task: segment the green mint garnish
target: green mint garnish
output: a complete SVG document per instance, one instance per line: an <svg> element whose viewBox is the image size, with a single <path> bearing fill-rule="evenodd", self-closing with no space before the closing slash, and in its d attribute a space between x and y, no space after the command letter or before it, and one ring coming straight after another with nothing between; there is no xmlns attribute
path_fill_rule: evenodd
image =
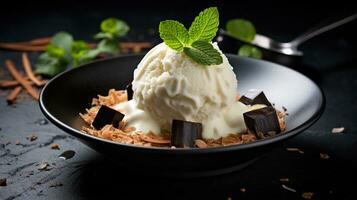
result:
<svg viewBox="0 0 357 200"><path fill-rule="evenodd" d="M116 19L117 18L109 18L103 21L102 20L100 27L102 32L111 34L116 37L120 37L126 35L130 28L129 27L124 21Z"/></svg>
<svg viewBox="0 0 357 200"><path fill-rule="evenodd" d="M185 47L184 50L185 54L191 58L198 63L204 65L210 65L215 64L217 65L222 63L223 61L220 53L214 48L212 44L202 40L198 40L198 41L193 42L191 46L189 47Z"/></svg>
<svg viewBox="0 0 357 200"><path fill-rule="evenodd" d="M256 30L254 26L250 21L243 19L232 19L227 22L226 27L227 32L232 36L240 40L247 42L251 42L254 40L256 32Z"/></svg>
<svg viewBox="0 0 357 200"><path fill-rule="evenodd" d="M67 60L65 59L61 59L50 56L49 53L45 52L39 56L39 58L36 64L36 73L42 74L50 76L53 76L65 70L68 64Z"/></svg>
<svg viewBox="0 0 357 200"><path fill-rule="evenodd" d="M66 32L58 32L52 37L51 41L51 45L52 45L56 47L60 48L66 51L67 52L69 52L71 48L73 41L73 36Z"/></svg>
<svg viewBox="0 0 357 200"><path fill-rule="evenodd" d="M80 41L74 41L74 42L71 49L71 56L73 60L73 66L75 67L86 62L83 58L90 50L90 49L87 43L83 41L79 40Z"/></svg>
<svg viewBox="0 0 357 200"><path fill-rule="evenodd" d="M94 39L101 39L96 48L90 49L89 45L86 42L78 40L73 40L73 37L69 33L63 32L56 33L52 38L51 43L47 47L45 52L39 56L39 58L36 64L36 72L44 75L53 76L65 70L69 66L76 67L82 64L84 64L93 60L100 54L111 54L113 55L119 53L119 49L118 45L119 43L118 38L126 35L129 30L129 26L123 21L113 18L110 18L103 20L100 26L101 32L95 35Z"/></svg>
<svg viewBox="0 0 357 200"><path fill-rule="evenodd" d="M194 61L200 64L205 65L216 65L221 64L223 60L219 51L212 46L211 41L215 36L218 29L219 21L219 15L218 11L216 7L212 7L204 10L196 17L188 31L187 30L184 25L179 22L172 20L167 20L160 22L159 29L160 36L166 45L172 49L179 52L183 52Z"/></svg>
<svg viewBox="0 0 357 200"><path fill-rule="evenodd" d="M180 52L183 51L185 45L187 45L189 38L188 32L184 26L184 25L177 21L171 20L166 20L161 22L160 21L159 30L160 36L164 41L166 45L175 50Z"/></svg>
<svg viewBox="0 0 357 200"><path fill-rule="evenodd" d="M116 19L117 18L109 18L102 21L100 26L101 32L95 35L95 39L115 39L116 37L120 37L125 36L130 29L129 27L124 21Z"/></svg>
<svg viewBox="0 0 357 200"><path fill-rule="evenodd" d="M192 23L189 29L190 44L191 43L195 42L193 41L201 40L209 42L215 37L217 30L218 32L219 20L219 15L218 10L215 6L210 8L206 9L199 14Z"/></svg>
<svg viewBox="0 0 357 200"><path fill-rule="evenodd" d="M73 43L73 38L69 33L65 32L59 32L53 36L51 40L51 43L47 46L46 51L45 53L41 54L36 64L36 68L35 72L41 74L51 76L53 76L65 70L67 66L70 62L70 51L72 47Z"/></svg>
<svg viewBox="0 0 357 200"><path fill-rule="evenodd" d="M54 46L56 45L50 44L48 46L47 44L46 50L49 55L56 58L62 58L64 57L66 52L65 51L64 49Z"/></svg>
<svg viewBox="0 0 357 200"><path fill-rule="evenodd" d="M260 49L256 47L249 45L245 45L241 46L238 52L238 55L243 56L255 58L260 59L262 58L262 53Z"/></svg>

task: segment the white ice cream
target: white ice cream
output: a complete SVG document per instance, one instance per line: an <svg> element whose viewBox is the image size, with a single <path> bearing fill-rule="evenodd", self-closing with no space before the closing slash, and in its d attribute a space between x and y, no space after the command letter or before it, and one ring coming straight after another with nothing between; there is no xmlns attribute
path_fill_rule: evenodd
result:
<svg viewBox="0 0 357 200"><path fill-rule="evenodd" d="M127 126L130 127L135 127L137 131L141 131L147 133L152 132L157 134L161 133L160 125L155 120L155 119L151 117L148 113L140 109L138 109L135 100L132 100L125 102L116 105L112 108L119 111L125 115L123 119L123 121L127 122Z"/></svg>
<svg viewBox="0 0 357 200"><path fill-rule="evenodd" d="M177 52L171 49L163 43L161 43L148 52L139 64L134 73L133 89L134 93L134 99L126 103L117 106L117 108L123 110L125 116L124 120L137 129L144 132L152 131L158 135L163 131L169 131L171 127L171 120L176 119L203 123L203 137L216 139L234 133L246 132L246 129L243 118L243 113L250 110L250 107L236 101L237 89L237 81L232 67L229 63L227 58L221 52L223 59L223 63L219 65L204 66L200 65L193 61L183 53ZM219 50L217 45L213 44L216 49Z"/></svg>

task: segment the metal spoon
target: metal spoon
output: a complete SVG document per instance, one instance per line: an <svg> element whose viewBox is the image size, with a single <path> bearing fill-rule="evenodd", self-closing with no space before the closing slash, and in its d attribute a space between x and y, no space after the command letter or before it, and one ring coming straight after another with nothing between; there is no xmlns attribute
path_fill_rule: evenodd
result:
<svg viewBox="0 0 357 200"><path fill-rule="evenodd" d="M253 42L252 43L260 47L272 50L282 54L289 55L302 56L303 54L304 53L298 50L298 46L303 43L314 37L333 29L351 21L355 20L357 17L357 13L355 14L335 22L326 26L318 27L316 27L302 34L296 38L289 42L285 43L278 42L274 40L263 35L259 35L257 34Z"/></svg>
<svg viewBox="0 0 357 200"><path fill-rule="evenodd" d="M255 39L250 44L259 48L263 51L263 59L269 60L275 62L282 63L280 64L290 65L298 60L303 56L303 51L298 50L298 46L312 38L356 19L357 17L357 13L354 14L325 26L317 26L307 31L291 41L286 43L278 42L264 35L256 34ZM248 43L237 39L229 35L226 31L221 29L217 38L218 45L221 47L224 52L236 54L240 46Z"/></svg>

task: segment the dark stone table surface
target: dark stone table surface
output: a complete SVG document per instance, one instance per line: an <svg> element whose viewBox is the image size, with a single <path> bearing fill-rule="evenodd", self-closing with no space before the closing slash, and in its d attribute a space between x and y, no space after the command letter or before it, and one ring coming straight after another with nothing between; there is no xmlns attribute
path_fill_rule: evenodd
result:
<svg viewBox="0 0 357 200"><path fill-rule="evenodd" d="M351 24L318 38L303 46L305 56L301 71L312 78L323 90L327 99L326 109L320 120L307 130L271 151L254 164L240 171L222 176L180 180L146 176L130 173L119 167L66 133L60 130L50 123L44 125L39 123L44 117L39 108L38 103L22 93L14 106L7 106L5 99L10 90L0 90L0 177L7 178L7 187L0 186L0 200L25 199L290 199L302 199L302 192L314 192L312 199L356 199L357 171L357 61L356 22ZM190 7L188 1L174 9L169 9L153 6L136 8L134 3L124 5L110 1L103 1L112 6L103 6L89 5L82 13L82 4L74 3L69 7L63 6L61 2L55 1L54 5L26 3L18 9L11 7L0 14L0 41L21 41L50 35L59 30L66 30L74 34L76 38L88 39L97 32L99 21L105 17L112 16L121 17L127 21L131 27L131 33L123 40L134 41L145 41L160 42L155 31L159 21L168 18L176 18L188 23L198 11L207 6L201 1ZM330 4L324 9L302 4L289 11L275 12L265 8L280 9L271 2L256 8L253 3L244 4L240 7L233 8L228 4L219 4L221 11L221 22L234 17L244 17L252 20L258 28L259 32L281 40L287 41L324 18L337 14L346 14L352 10L348 5L340 6ZM3 64L6 59L12 59L20 67L20 52L0 51L1 80L9 77ZM72 159L62 160L57 156L65 150L73 150L77 153ZM332 134L331 129L335 127L345 127L345 132L341 134ZM289 146L301 149L304 153L286 151ZM43 161L49 163L49 170L39 170ZM34 133L39 138L30 142L25 137ZM49 147L54 143L59 144L61 150L53 150ZM326 160L320 159L320 153L326 153L331 157ZM33 62L36 58L38 53L30 53ZM281 183L280 178L289 178L289 182ZM283 184L296 192L284 189Z"/></svg>

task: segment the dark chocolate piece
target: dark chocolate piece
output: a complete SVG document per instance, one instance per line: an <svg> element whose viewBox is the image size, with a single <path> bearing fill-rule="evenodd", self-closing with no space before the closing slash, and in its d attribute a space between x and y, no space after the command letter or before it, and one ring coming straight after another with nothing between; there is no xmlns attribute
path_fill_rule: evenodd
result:
<svg viewBox="0 0 357 200"><path fill-rule="evenodd" d="M195 140L197 139L201 139L202 137L202 124L200 123L191 122L179 120L173 120L172 122L171 137L171 145L177 147L194 147L195 145Z"/></svg>
<svg viewBox="0 0 357 200"><path fill-rule="evenodd" d="M271 106L271 104L267 98L266 97L263 91L254 89L251 89L239 99L239 101L247 105L262 104L269 106Z"/></svg>
<svg viewBox="0 0 357 200"><path fill-rule="evenodd" d="M277 115L276 111L272 106L268 106L263 108L247 112L243 114L245 123L247 127L251 132L255 133L258 138L261 138L270 137L276 134L281 132Z"/></svg>
<svg viewBox="0 0 357 200"><path fill-rule="evenodd" d="M7 186L7 179L5 178L0 177L0 186Z"/></svg>
<svg viewBox="0 0 357 200"><path fill-rule="evenodd" d="M92 124L92 126L98 130L99 130L103 127L108 124L112 124L114 127L118 127L119 126L119 122L123 119L124 115L121 113L109 107L102 105L99 110Z"/></svg>
<svg viewBox="0 0 357 200"><path fill-rule="evenodd" d="M128 101L132 99L133 97L132 83L131 83L126 86L127 98Z"/></svg>

